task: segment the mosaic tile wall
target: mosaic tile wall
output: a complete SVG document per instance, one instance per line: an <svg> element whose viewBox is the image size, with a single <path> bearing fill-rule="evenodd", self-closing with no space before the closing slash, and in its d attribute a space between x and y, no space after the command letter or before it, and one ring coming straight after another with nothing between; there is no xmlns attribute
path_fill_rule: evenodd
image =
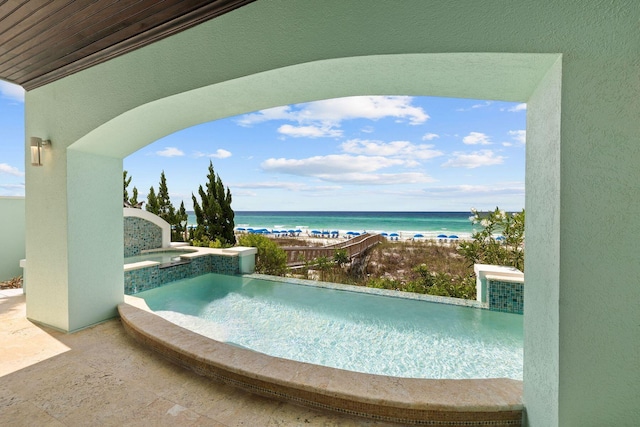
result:
<svg viewBox="0 0 640 427"><path fill-rule="evenodd" d="M161 286L174 281L198 276L209 273L216 273L232 275L239 273L239 257L235 256L209 255L200 257L192 258L190 262L175 264L168 266L156 265L148 267L124 272L125 294L130 295Z"/></svg>
<svg viewBox="0 0 640 427"><path fill-rule="evenodd" d="M524 298L524 283L501 281L487 280L487 284L489 309L495 311L523 314Z"/></svg>
<svg viewBox="0 0 640 427"><path fill-rule="evenodd" d="M142 250L154 249L162 247L162 229L158 226L144 219L135 217L124 217L124 257L139 255Z"/></svg>

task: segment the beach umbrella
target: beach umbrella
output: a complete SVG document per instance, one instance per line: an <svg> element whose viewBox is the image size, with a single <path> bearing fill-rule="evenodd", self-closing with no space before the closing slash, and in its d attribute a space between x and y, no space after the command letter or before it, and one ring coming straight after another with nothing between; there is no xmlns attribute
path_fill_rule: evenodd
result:
<svg viewBox="0 0 640 427"><path fill-rule="evenodd" d="M421 234L416 234L412 237L417 238L422 238L425 236Z"/></svg>
<svg viewBox="0 0 640 427"><path fill-rule="evenodd" d="M505 240L505 237L503 236L499 236L494 240L501 241Z"/></svg>
<svg viewBox="0 0 640 427"><path fill-rule="evenodd" d="M345 233L348 235L355 235L356 233L352 231L349 231Z"/></svg>
<svg viewBox="0 0 640 427"><path fill-rule="evenodd" d="M245 228L241 227L239 227L235 230L240 231L245 231Z"/></svg>
<svg viewBox="0 0 640 427"><path fill-rule="evenodd" d="M448 236L444 234L441 234L436 237L438 238L447 238Z"/></svg>
<svg viewBox="0 0 640 427"><path fill-rule="evenodd" d="M387 235L388 237L388 233L384 232L379 235L386 237Z"/></svg>
<svg viewBox="0 0 640 427"><path fill-rule="evenodd" d="M460 238L456 235L450 235L449 238L452 239L457 239Z"/></svg>
<svg viewBox="0 0 640 427"><path fill-rule="evenodd" d="M392 233L388 236L393 237L399 237L399 234L397 233Z"/></svg>

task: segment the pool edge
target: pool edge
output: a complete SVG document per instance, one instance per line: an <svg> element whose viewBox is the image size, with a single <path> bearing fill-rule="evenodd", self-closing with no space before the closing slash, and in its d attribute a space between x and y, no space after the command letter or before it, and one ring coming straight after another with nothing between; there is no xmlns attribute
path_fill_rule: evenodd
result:
<svg viewBox="0 0 640 427"><path fill-rule="evenodd" d="M145 304L136 304L131 299L118 306L123 326L131 337L172 361L197 373L258 394L307 406L377 420L417 425L444 426L520 426L522 418L522 381L508 379L439 380L400 378L353 372L274 357L213 340L178 326L149 311Z"/></svg>

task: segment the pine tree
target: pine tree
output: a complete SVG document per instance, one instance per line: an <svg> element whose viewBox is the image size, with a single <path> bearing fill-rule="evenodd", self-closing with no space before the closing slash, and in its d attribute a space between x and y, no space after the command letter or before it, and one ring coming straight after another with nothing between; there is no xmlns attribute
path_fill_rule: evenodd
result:
<svg viewBox="0 0 640 427"><path fill-rule="evenodd" d="M158 210L157 215L159 216L169 223L170 225L175 226L177 221L176 219L175 210L174 206L171 203L164 171L161 172L159 188L157 196L157 202Z"/></svg>
<svg viewBox="0 0 640 427"><path fill-rule="evenodd" d="M129 199L129 203L133 206L135 207L138 203L138 192L137 187L134 186L133 189L132 193L133 193L132 197Z"/></svg>
<svg viewBox="0 0 640 427"><path fill-rule="evenodd" d="M192 198L197 221L197 225L194 238L202 241L205 237L211 241L219 240L223 245L233 245L236 241L233 231L234 225L234 214L231 208L231 193L227 187L225 194L225 189L221 179L215 172L211 161L207 178L206 190L200 185L198 191L201 201L199 204L196 196L192 194Z"/></svg>
<svg viewBox="0 0 640 427"><path fill-rule="evenodd" d="M232 198L231 193L228 187L227 187L225 196L221 204L223 225L222 226L222 236L226 241L232 243L236 242L234 229L235 227L234 219L235 215L233 210L231 207Z"/></svg>
<svg viewBox="0 0 640 427"><path fill-rule="evenodd" d="M175 216L175 230L174 237L171 239L174 241L185 241L185 233L187 229L188 214L187 214L184 206L184 202L181 202L180 208L178 210Z"/></svg>
<svg viewBox="0 0 640 427"><path fill-rule="evenodd" d="M128 173L125 169L123 172L123 199L125 203L131 203L129 197L128 191L127 189L131 182L132 178L131 176L127 180L127 175Z"/></svg>
<svg viewBox="0 0 640 427"><path fill-rule="evenodd" d="M153 186L151 186L148 194L147 199L146 209L147 211L157 215L159 214L159 205L157 197Z"/></svg>

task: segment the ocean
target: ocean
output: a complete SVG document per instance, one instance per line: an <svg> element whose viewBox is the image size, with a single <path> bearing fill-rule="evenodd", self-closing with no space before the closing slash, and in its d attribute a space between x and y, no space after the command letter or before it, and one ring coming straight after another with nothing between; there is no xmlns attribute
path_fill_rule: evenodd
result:
<svg viewBox="0 0 640 427"><path fill-rule="evenodd" d="M338 230L342 234L348 231L361 232L377 232L398 233L403 238L411 237L415 234L422 234L429 239L441 234L456 235L462 238L467 238L474 232L474 226L469 220L470 212L348 212L336 211L332 212L316 211L235 211L235 227L275 230L301 229L305 232L313 230L326 231ZM196 225L196 219L193 212L189 212L188 225Z"/></svg>

